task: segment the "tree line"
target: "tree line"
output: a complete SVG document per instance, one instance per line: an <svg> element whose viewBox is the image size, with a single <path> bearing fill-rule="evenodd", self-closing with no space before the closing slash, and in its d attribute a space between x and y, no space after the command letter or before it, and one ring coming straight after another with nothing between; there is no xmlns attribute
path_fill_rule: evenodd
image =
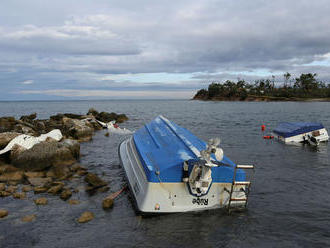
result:
<svg viewBox="0 0 330 248"><path fill-rule="evenodd" d="M275 75L270 79L263 79L257 80L252 83L247 82L238 78L237 82L228 80L222 83L216 82L212 82L208 87L208 89L202 89L198 91L194 97L194 99L212 100L213 99L235 99L244 100L249 97L264 97L288 99L293 98L330 98L330 85L318 80L317 74L313 73L302 74L298 77L294 79L291 78L291 74L287 72L283 76L283 84L280 86L275 86Z"/></svg>

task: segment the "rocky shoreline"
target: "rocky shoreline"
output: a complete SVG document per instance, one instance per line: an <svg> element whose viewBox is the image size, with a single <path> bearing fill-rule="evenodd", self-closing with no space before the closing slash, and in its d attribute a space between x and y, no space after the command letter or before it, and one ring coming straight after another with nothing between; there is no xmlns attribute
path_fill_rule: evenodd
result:
<svg viewBox="0 0 330 248"><path fill-rule="evenodd" d="M293 97L289 98L285 97L262 96L256 96L250 95L245 98L237 97L226 97L216 96L211 98L203 96L195 96L190 100L210 101L234 101L253 102L330 102L330 98L301 98Z"/></svg>
<svg viewBox="0 0 330 248"><path fill-rule="evenodd" d="M80 152L80 142L85 142L92 139L94 132L103 128L99 121L107 123L111 121L121 123L129 119L125 114L120 114L103 112L99 112L94 109L90 109L86 115L79 115L70 113L54 115L45 120L36 119L37 115L36 112L30 115L22 116L18 121L13 117L0 117L0 149L6 153L0 154L0 197L11 197L14 199L25 199L28 193L32 191L36 197L39 194L43 193L42 197L37 198L33 200L36 205L45 205L49 202L45 196L50 195L55 195L72 205L79 204L79 200L69 199L81 190L69 182L75 179L80 180L84 185L84 189L87 193L92 194L99 192L105 192L109 190L108 183L95 174L88 172L87 168L79 164ZM27 149L18 142L12 146L10 150L3 150L16 140L28 138L34 139L55 130L59 130L58 132L62 134L60 140L49 137ZM113 199L109 201L109 196L100 205L104 210L113 207ZM4 209L0 209L0 219L4 218L8 215L8 211ZM23 221L34 220L35 216L27 216ZM77 221L83 223L87 221L84 218L85 215ZM88 220L93 215L88 214Z"/></svg>

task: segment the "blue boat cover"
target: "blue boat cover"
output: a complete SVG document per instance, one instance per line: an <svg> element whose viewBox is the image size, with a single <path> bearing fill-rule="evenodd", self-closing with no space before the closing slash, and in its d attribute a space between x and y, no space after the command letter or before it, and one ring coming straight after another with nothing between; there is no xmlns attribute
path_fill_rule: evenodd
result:
<svg viewBox="0 0 330 248"><path fill-rule="evenodd" d="M183 166L183 162L192 159L198 159L200 150L205 150L206 146L206 143L198 138L186 129L181 127L161 116L158 117L135 132L133 136L134 142L145 172L147 178L149 182L182 182ZM212 176L213 182L218 182L227 183L232 182L235 164L228 158L224 156L222 161L218 161L225 165L212 168ZM236 176L236 181L245 181L245 171L238 169ZM212 159L216 160L214 155Z"/></svg>
<svg viewBox="0 0 330 248"><path fill-rule="evenodd" d="M320 129L324 128L324 126L320 123L297 122L283 122L279 124L279 125L275 130L274 128L273 132L285 138L301 134L314 131Z"/></svg>

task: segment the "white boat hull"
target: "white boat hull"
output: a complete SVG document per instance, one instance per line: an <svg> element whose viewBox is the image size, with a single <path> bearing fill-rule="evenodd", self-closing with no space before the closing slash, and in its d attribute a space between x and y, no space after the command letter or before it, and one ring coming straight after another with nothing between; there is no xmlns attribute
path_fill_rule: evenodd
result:
<svg viewBox="0 0 330 248"><path fill-rule="evenodd" d="M322 129L321 129L306 133L304 133L297 135L289 137L285 137L278 135L275 133L273 133L273 136L279 140L285 143L301 143L305 141L304 138L305 137L309 135L312 136L317 139L318 142L324 142L329 140L329 138L327 130L324 128ZM313 133L316 131L320 132L318 136L313 136Z"/></svg>
<svg viewBox="0 0 330 248"><path fill-rule="evenodd" d="M148 182L141 163L132 138L123 141L119 147L119 156L127 178L131 191L136 203L137 211L145 213L172 213L179 212L198 211L210 209L223 208L228 206L230 197L231 183L213 183L210 188L207 194L201 197L198 197L191 195L185 182L179 183L162 183ZM230 207L244 207L246 203L245 199L247 195L240 189L245 189L245 186L235 185L232 196L236 201L230 203ZM242 201L237 200L238 199L242 199Z"/></svg>

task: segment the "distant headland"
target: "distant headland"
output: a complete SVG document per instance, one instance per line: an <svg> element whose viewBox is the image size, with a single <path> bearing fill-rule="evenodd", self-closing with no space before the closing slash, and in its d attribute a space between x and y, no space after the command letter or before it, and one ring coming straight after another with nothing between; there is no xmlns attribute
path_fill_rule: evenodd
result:
<svg viewBox="0 0 330 248"><path fill-rule="evenodd" d="M316 74L309 73L307 74L301 74L299 78L291 79L291 73L284 73L284 82L282 86L275 86L275 77L272 75L272 79L262 79L254 81L254 83L250 83L240 79L235 82L228 80L222 83L216 82L212 82L208 87L208 89L202 89L197 92L192 100L218 101L330 101L330 85L316 79Z"/></svg>

